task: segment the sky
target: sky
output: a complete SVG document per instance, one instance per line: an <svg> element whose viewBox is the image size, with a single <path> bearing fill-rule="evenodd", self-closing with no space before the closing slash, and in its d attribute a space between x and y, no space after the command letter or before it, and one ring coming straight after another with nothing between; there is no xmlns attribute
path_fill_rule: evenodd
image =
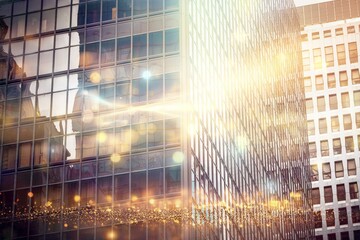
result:
<svg viewBox="0 0 360 240"><path fill-rule="evenodd" d="M318 3L326 2L330 1L334 1L332 0L294 0L295 4L297 7L307 5Z"/></svg>

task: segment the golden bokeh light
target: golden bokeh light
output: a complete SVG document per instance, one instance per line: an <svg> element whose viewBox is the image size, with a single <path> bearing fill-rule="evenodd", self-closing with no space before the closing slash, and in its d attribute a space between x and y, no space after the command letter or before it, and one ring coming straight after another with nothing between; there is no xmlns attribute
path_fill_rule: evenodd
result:
<svg viewBox="0 0 360 240"><path fill-rule="evenodd" d="M91 82L96 84L100 82L101 80L101 76L99 72L95 71L91 73L90 76L90 80Z"/></svg>
<svg viewBox="0 0 360 240"><path fill-rule="evenodd" d="M32 198L34 196L33 192L28 192L28 194L27 194L29 198Z"/></svg>
<svg viewBox="0 0 360 240"><path fill-rule="evenodd" d="M75 195L74 198L75 203L76 202L80 202L80 198L81 199L79 195Z"/></svg>
<svg viewBox="0 0 360 240"><path fill-rule="evenodd" d="M121 158L120 154L114 153L113 153L110 158L111 161L115 163L120 162Z"/></svg>
<svg viewBox="0 0 360 240"><path fill-rule="evenodd" d="M104 132L99 132L97 135L97 141L98 143L102 143L106 142L107 138L107 134Z"/></svg>

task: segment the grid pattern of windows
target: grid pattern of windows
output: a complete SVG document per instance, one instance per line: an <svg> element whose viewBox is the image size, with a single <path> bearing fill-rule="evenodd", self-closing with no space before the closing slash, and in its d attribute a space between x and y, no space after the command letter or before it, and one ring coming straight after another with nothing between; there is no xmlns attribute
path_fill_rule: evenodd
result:
<svg viewBox="0 0 360 240"><path fill-rule="evenodd" d="M7 1L0 13L9 30L0 41L5 54L0 57L1 69L0 93L1 127L1 200L8 208L16 211L50 202L54 208L78 206L82 208L104 207L108 208L136 206L150 207L153 202L167 208L192 205L194 224L202 223L203 211L195 207L221 202L233 207L248 196L258 202L265 202L275 196L290 200L292 190L301 192L303 200L308 197L307 170L307 135L304 127L305 111L298 63L299 53L293 49L300 49L297 16L291 2L253 4L232 0L191 1L187 0L56 0L29 0L25 1ZM66 226L61 222L50 225L38 220L14 221L8 231L0 231L0 238L20 239L31 235L31 239L107 239L109 231L120 238L143 239L181 239L184 234L180 224L164 223L149 223L119 224L99 219L89 224L80 218L75 226ZM224 216L225 222L217 220L217 213L208 216L216 220L214 228L197 227L188 232L188 239L238 239L243 238L264 239L291 234L312 235L307 210L304 215L292 220L285 229L274 221L273 233L247 220L242 227L233 224L229 216ZM286 60L279 58L275 68L268 64L269 56L282 51ZM264 187L264 179L275 182L273 189L267 189L261 197L255 190ZM263 17L263 13L273 9L283 25ZM253 41L235 39L229 36L241 36L250 29L254 34ZM271 74L265 76L254 74L259 66ZM264 28L254 27L259 19L266 19ZM278 36L281 41L271 41L267 45L269 35ZM314 55L323 63L321 49ZM244 149L238 146L239 139L244 138ZM275 119L270 125L264 124L264 119ZM325 97L318 105L325 109ZM304 201L303 209L309 210L310 206ZM297 138L288 138L288 134L295 134ZM280 116L295 116L285 120ZM325 89L324 80L318 84ZM251 76L254 84L247 83ZM287 14L282 14L283 9L288 9ZM234 76L242 76L235 82ZM26 196L31 190L33 197Z"/></svg>

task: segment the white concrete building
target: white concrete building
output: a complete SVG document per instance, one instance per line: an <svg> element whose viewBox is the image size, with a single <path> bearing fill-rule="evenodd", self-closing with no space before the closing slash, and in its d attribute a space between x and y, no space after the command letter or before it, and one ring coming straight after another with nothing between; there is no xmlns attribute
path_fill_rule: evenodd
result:
<svg viewBox="0 0 360 240"><path fill-rule="evenodd" d="M302 41L304 77L307 111L309 144L312 172L312 197L314 212L315 231L317 240L331 240L360 239L360 214L359 203L360 165L359 161L360 153L360 82L359 65L360 32L359 3L355 1L333 1L297 8L303 25Z"/></svg>

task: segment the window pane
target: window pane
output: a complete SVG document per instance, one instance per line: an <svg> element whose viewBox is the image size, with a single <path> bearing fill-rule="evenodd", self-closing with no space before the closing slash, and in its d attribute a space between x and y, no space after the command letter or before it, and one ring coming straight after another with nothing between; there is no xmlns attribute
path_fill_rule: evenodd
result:
<svg viewBox="0 0 360 240"><path fill-rule="evenodd" d="M166 189L166 193L170 193L179 192L181 189L181 166L174 166L176 167L172 167L166 168L165 173L165 179Z"/></svg>
<svg viewBox="0 0 360 240"><path fill-rule="evenodd" d="M165 52L167 53L171 52L175 52L179 50L179 31L180 30L176 29L165 30Z"/></svg>
<svg viewBox="0 0 360 240"><path fill-rule="evenodd" d="M131 47L131 38L129 37L125 37L127 38L121 38L117 40L117 60L119 61L126 60L130 59Z"/></svg>
<svg viewBox="0 0 360 240"><path fill-rule="evenodd" d="M116 18L117 11L116 10L116 0L103 0L102 3L102 20L104 21L111 20L115 20Z"/></svg>
<svg viewBox="0 0 360 240"><path fill-rule="evenodd" d="M162 169L149 170L148 175L148 188L149 196L163 194L163 180L164 182L163 175L163 169L161 168Z"/></svg>
<svg viewBox="0 0 360 240"><path fill-rule="evenodd" d="M141 34L143 35L139 35L133 36L133 56L134 58L145 57L147 54L147 35L145 34Z"/></svg>
<svg viewBox="0 0 360 240"><path fill-rule="evenodd" d="M159 146L163 144L163 121L156 121L158 122L153 122L148 124L148 146L150 147Z"/></svg>
<svg viewBox="0 0 360 240"><path fill-rule="evenodd" d="M149 0L149 12L161 11L163 8L163 0Z"/></svg>
<svg viewBox="0 0 360 240"><path fill-rule="evenodd" d="M324 180L329 179L331 179L331 170L330 163L323 163L322 166L323 174L323 178Z"/></svg>
<svg viewBox="0 0 360 240"><path fill-rule="evenodd" d="M161 31L159 32L149 33L149 55L153 55L162 54L163 50L163 32Z"/></svg>
<svg viewBox="0 0 360 240"><path fill-rule="evenodd" d="M341 147L341 143L340 138L335 138L337 139L333 139L333 149L334 155L339 154L341 154L342 150Z"/></svg>
<svg viewBox="0 0 360 240"><path fill-rule="evenodd" d="M140 172L132 173L131 176L131 194L132 198L136 197L139 198L145 196L146 196L146 171L142 171L144 172Z"/></svg>
<svg viewBox="0 0 360 240"><path fill-rule="evenodd" d="M100 6L100 1L98 0L97 1L89 2L87 4L87 18L86 23L89 24L97 22L101 21L100 20L100 13L99 9L101 9Z"/></svg>
<svg viewBox="0 0 360 240"><path fill-rule="evenodd" d="M142 102L147 100L147 80L142 78L140 79L136 79L132 80L132 103Z"/></svg>
<svg viewBox="0 0 360 240"><path fill-rule="evenodd" d="M134 14L135 15L143 14L147 12L147 0L133 0Z"/></svg>
<svg viewBox="0 0 360 240"><path fill-rule="evenodd" d="M118 0L118 18L123 18L130 17L131 15L131 0Z"/></svg>
<svg viewBox="0 0 360 240"><path fill-rule="evenodd" d="M157 76L151 77L148 81L148 100L157 100L162 98L163 96L163 75L159 75L161 76Z"/></svg>
<svg viewBox="0 0 360 240"><path fill-rule="evenodd" d="M111 40L107 41L101 42L101 63L109 63L114 62L115 58L115 40Z"/></svg>

